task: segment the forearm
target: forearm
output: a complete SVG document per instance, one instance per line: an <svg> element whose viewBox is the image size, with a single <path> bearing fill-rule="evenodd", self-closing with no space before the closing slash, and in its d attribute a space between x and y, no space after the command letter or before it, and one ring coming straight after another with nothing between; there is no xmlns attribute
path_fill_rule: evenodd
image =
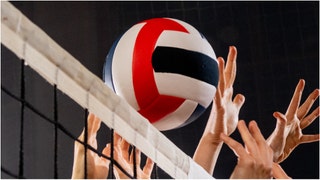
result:
<svg viewBox="0 0 320 180"><path fill-rule="evenodd" d="M273 177L276 179L291 179L291 176L290 178L278 163L273 163L272 169L273 173Z"/></svg>
<svg viewBox="0 0 320 180"><path fill-rule="evenodd" d="M84 159L82 158L80 159L76 157L73 158L75 158L74 161L73 166L72 175L71 179L84 179L84 161L83 163Z"/></svg>
<svg viewBox="0 0 320 180"><path fill-rule="evenodd" d="M213 143L212 140L205 136L201 138L193 157L193 160L206 170L209 174L213 174L213 173L217 160L219 154L223 144L222 141L216 142L218 143Z"/></svg>

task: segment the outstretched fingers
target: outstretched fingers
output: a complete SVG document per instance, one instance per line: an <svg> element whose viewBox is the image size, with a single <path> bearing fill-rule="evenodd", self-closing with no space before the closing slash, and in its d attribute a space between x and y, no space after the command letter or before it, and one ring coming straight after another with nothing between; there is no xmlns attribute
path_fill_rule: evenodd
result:
<svg viewBox="0 0 320 180"><path fill-rule="evenodd" d="M312 135L303 135L300 139L300 143L307 143L316 142L320 140L320 134L316 134Z"/></svg>
<svg viewBox="0 0 320 180"><path fill-rule="evenodd" d="M301 129L303 129L309 126L313 121L319 117L320 113L320 107L317 107L313 112L300 121L300 125Z"/></svg>
<svg viewBox="0 0 320 180"><path fill-rule="evenodd" d="M94 114L90 113L88 119L88 136L95 134L96 134L100 127L101 123L100 119L96 116Z"/></svg>
<svg viewBox="0 0 320 180"><path fill-rule="evenodd" d="M93 114L91 113L89 113L87 120L88 123L87 128L88 143L92 145L94 145L94 142L92 141L96 140L96 136L101 124L101 122L99 118Z"/></svg>
<svg viewBox="0 0 320 180"><path fill-rule="evenodd" d="M120 146L122 141L122 137L118 134L115 132L113 136L113 142L115 147Z"/></svg>
<svg viewBox="0 0 320 180"><path fill-rule="evenodd" d="M265 158L264 161L264 163L271 163L270 158L272 161L273 157L273 152L272 150L267 143L260 130L256 122L257 121L251 121L249 124L249 129L252 135L255 140L255 141L258 146L259 150L259 154L263 155L261 157L261 158ZM265 164L271 167L273 165L271 164Z"/></svg>
<svg viewBox="0 0 320 180"><path fill-rule="evenodd" d="M87 143L94 148L97 149L97 141L96 139L97 133L99 129L101 124L101 120L98 117L91 113L89 113L87 120ZM81 140L84 141L84 137L85 131L84 129L81 135Z"/></svg>
<svg viewBox="0 0 320 180"><path fill-rule="evenodd" d="M109 142L103 150L102 149L102 154L108 157L112 156L111 155L111 145ZM109 163L111 162L107 159L103 157L100 157L103 162L105 163Z"/></svg>
<svg viewBox="0 0 320 180"><path fill-rule="evenodd" d="M225 73L224 75L225 62L223 58L222 57L218 57L219 73L219 80L218 87L217 91L219 91L221 95L222 96L224 95L222 94L221 93L224 92L225 88L226 88L225 85Z"/></svg>
<svg viewBox="0 0 320 180"><path fill-rule="evenodd" d="M286 115L286 116L290 116L288 118L288 120L292 120L294 115L297 113L299 106L301 98L302 93L304 88L305 82L303 79L300 79L297 85L294 93L290 103L287 110Z"/></svg>
<svg viewBox="0 0 320 180"><path fill-rule="evenodd" d="M240 120L238 123L238 129L247 149L249 153L256 157L259 156L257 147L257 143L255 139L250 132L246 126L245 122L244 120Z"/></svg>
<svg viewBox="0 0 320 180"><path fill-rule="evenodd" d="M229 148L233 150L233 151L237 157L244 157L248 156L246 151L244 147L241 145L243 144L241 144L230 137L226 135L223 133L221 133L220 136L221 140L226 144L227 144Z"/></svg>
<svg viewBox="0 0 320 180"><path fill-rule="evenodd" d="M135 148L132 148L132 150L130 156L130 161L133 165L134 161L134 155L135 157L135 161L136 165L140 165L141 161L141 151Z"/></svg>
<svg viewBox="0 0 320 180"><path fill-rule="evenodd" d="M153 170L154 162L148 157L146 161L146 163L143 169L143 171L149 178L151 176L152 170Z"/></svg>
<svg viewBox="0 0 320 180"><path fill-rule="evenodd" d="M259 129L257 124L256 121L250 121L249 125L249 129L253 137L257 143L258 144L266 144L265 140L262 134L261 133L260 129Z"/></svg>
<svg viewBox="0 0 320 180"><path fill-rule="evenodd" d="M298 110L297 115L299 119L301 119L305 117L316 100L319 96L320 91L319 89L315 89L308 97L304 103L302 104Z"/></svg>
<svg viewBox="0 0 320 180"><path fill-rule="evenodd" d="M234 80L235 82L236 74L236 66L237 50L235 46L230 46L229 48L229 52L228 54L226 67L225 71L226 75L226 86L229 87L233 86Z"/></svg>
<svg viewBox="0 0 320 180"><path fill-rule="evenodd" d="M121 158L123 158L127 161L131 160L130 159L129 154L129 150L130 144L118 134L116 133L114 133L114 145L116 152L116 153L120 153L116 155L123 157Z"/></svg>

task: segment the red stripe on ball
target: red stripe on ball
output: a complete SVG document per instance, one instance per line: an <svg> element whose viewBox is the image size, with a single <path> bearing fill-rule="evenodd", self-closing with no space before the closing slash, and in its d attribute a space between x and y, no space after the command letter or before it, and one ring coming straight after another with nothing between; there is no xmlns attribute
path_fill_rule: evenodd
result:
<svg viewBox="0 0 320 180"><path fill-rule="evenodd" d="M153 72L152 61L152 54L155 48L156 43L158 38L164 30L173 30L188 33L188 32L183 26L176 22L172 20L163 18L158 18L151 21L145 21L145 24L140 31L137 37L136 42L134 47L132 67L133 79L133 83L135 94L140 110L139 112L145 117L152 123L160 119L166 115L172 112L182 104L184 100L180 98L168 96L160 95L156 86Z"/></svg>
<svg viewBox="0 0 320 180"><path fill-rule="evenodd" d="M161 119L170 113L174 112L177 108L179 108L181 104L185 101L185 99L174 97L173 96L159 95L154 101L145 108L142 109L138 111L141 115L148 119L151 123L153 123Z"/></svg>

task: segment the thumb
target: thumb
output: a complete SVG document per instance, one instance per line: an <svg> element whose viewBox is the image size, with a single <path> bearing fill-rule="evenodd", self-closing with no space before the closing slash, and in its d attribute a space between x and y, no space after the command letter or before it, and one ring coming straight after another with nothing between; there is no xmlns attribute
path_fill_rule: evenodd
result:
<svg viewBox="0 0 320 180"><path fill-rule="evenodd" d="M284 133L285 128L287 120L285 115L279 112L274 112L273 115L277 120L277 122L275 130L279 131L279 133Z"/></svg>
<svg viewBox="0 0 320 180"><path fill-rule="evenodd" d="M245 101L245 96L241 94L237 94L234 99L233 102L236 106L239 111L240 109L243 105Z"/></svg>

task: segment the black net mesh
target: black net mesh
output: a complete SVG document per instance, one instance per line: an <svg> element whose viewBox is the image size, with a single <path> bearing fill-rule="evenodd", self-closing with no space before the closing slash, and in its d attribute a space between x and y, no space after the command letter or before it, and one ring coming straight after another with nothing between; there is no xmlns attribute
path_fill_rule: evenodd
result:
<svg viewBox="0 0 320 180"><path fill-rule="evenodd" d="M309 94L314 88L319 88L319 2L230 2L157 1L153 2L11 2L73 55L93 73L101 77L105 55L115 39L135 23L153 17L170 17L180 19L187 22L197 28L208 40L212 45L217 55L226 57L229 45L235 45L238 50L238 66L237 77L234 88L237 93L243 93L246 97L246 103L239 116L245 120L257 119L266 138L272 131L275 123L272 119L272 112L276 110L285 111L298 79L302 78L306 80L305 94ZM82 108L65 94L49 84L2 45L1 48L1 178L70 178L72 173L73 151L74 142L80 134L86 125L87 110ZM290 176L296 178L319 178L319 143L312 143L297 149L282 165ZM209 110L198 121L178 130L162 132L191 157L202 134ZM228 178L232 172L236 159L232 152L223 147L213 177L220 178ZM99 144L96 153L102 156L101 151L105 144L112 141L113 131L103 124L97 135ZM172 178L155 165L151 178ZM319 133L319 126L314 126L306 129L306 133ZM117 164L112 161L111 169ZM113 174L109 173L110 178L114 178ZM234 134L235 139L239 136Z"/></svg>

